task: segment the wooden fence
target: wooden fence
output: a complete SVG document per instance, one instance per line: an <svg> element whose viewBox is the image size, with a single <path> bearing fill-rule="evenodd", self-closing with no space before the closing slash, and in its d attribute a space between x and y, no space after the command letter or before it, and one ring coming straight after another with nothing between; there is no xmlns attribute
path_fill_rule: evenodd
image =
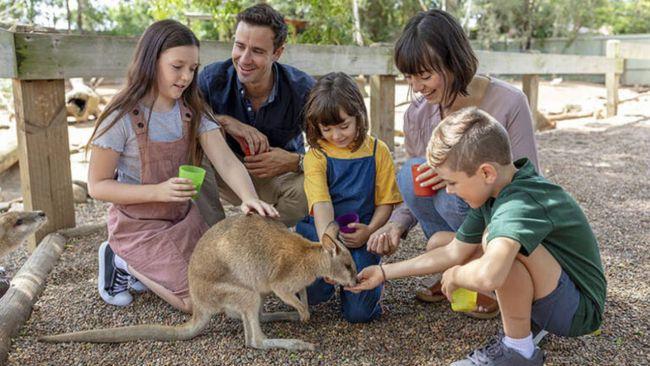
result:
<svg viewBox="0 0 650 366"><path fill-rule="evenodd" d="M10 32L0 29L0 78L12 78L16 113L22 190L25 210L38 209L45 211L50 221L31 241L32 248L46 233L75 225L64 93L64 79L74 77L124 77L137 41L135 38L49 33ZM333 71L370 75L370 109L371 131L393 148L395 101L395 78L398 73L392 61L392 47L379 47L289 45L284 53L281 61L299 68L312 75L321 75ZM605 74L607 82L607 109L609 117L615 114L618 101L617 85L623 68L623 58L650 55L649 46L637 47L610 41L607 57L546 54L531 54L477 51L480 64L479 72L487 74L523 74L523 87L532 109L537 109L538 74ZM205 63L230 57L231 44L203 41L200 58Z"/></svg>

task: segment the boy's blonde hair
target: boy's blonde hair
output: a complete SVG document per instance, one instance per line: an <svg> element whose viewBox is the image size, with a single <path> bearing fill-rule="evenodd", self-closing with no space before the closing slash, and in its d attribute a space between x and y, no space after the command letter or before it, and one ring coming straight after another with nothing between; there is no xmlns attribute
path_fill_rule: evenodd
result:
<svg viewBox="0 0 650 366"><path fill-rule="evenodd" d="M469 176L473 176L482 163L496 163L502 165L506 165L512 162L510 143L508 135L504 127L486 112L474 107L468 107L460 110L449 115L435 128L427 148L427 161L430 166L438 167L445 163L451 170L464 172Z"/></svg>

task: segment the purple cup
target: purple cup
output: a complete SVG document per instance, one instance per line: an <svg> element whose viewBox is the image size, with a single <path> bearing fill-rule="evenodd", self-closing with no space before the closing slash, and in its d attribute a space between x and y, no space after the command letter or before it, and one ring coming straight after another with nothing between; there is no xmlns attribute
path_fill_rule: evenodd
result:
<svg viewBox="0 0 650 366"><path fill-rule="evenodd" d="M348 224L353 223L358 223L359 221L359 217L357 213L351 212L352 213L347 213L338 217L335 219L337 222L339 226L340 230L340 232L347 233L353 233L357 230L356 229L347 227Z"/></svg>

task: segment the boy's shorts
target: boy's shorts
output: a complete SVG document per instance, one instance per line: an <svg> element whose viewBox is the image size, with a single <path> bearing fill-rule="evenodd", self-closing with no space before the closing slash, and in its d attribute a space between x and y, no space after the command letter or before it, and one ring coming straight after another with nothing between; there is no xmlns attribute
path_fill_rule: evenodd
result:
<svg viewBox="0 0 650 366"><path fill-rule="evenodd" d="M564 270L562 270L556 289L546 296L533 302L532 309L531 320L539 327L551 333L561 336L569 336L572 322L576 311L578 307L581 294Z"/></svg>

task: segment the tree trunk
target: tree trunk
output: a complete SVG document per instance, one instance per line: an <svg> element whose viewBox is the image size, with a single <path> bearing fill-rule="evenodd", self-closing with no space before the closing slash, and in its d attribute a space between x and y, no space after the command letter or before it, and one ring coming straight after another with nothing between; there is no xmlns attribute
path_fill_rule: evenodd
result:
<svg viewBox="0 0 650 366"><path fill-rule="evenodd" d="M354 37L355 43L359 46L363 46L363 38L361 32L361 30L358 5L358 0L352 0L353 9L354 27Z"/></svg>
<svg viewBox="0 0 650 366"><path fill-rule="evenodd" d="M66 11L67 17L66 15L67 23L67 32L70 33L71 29L71 16L69 0L67 0L65 1L66 7Z"/></svg>
<svg viewBox="0 0 650 366"><path fill-rule="evenodd" d="M78 29L80 33L84 33L83 26L83 21L82 17L84 5L83 4L83 0L78 0L77 19L77 23Z"/></svg>

